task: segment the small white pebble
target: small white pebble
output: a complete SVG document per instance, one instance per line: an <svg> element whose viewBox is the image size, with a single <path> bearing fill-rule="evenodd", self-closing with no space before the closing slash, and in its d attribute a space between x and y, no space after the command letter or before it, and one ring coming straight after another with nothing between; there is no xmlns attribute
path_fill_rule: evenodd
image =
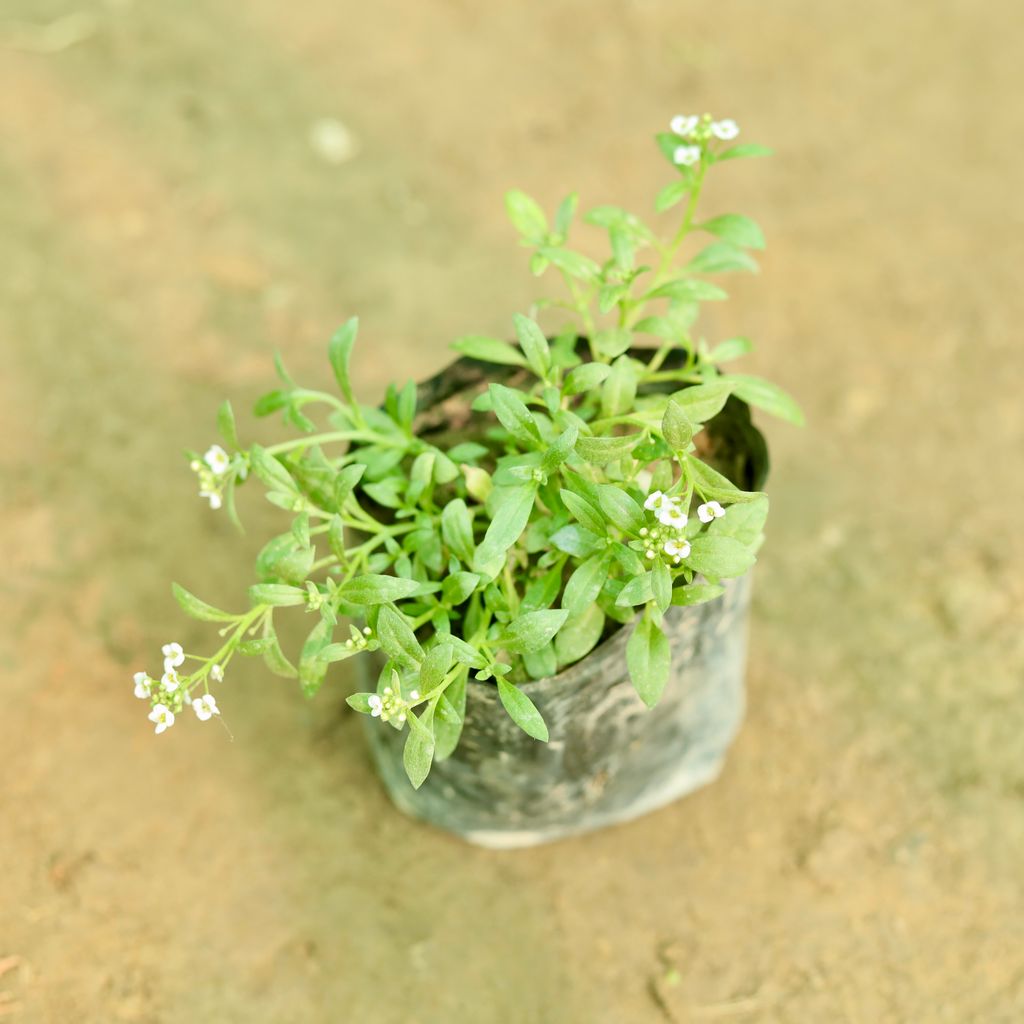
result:
<svg viewBox="0 0 1024 1024"><path fill-rule="evenodd" d="M352 159L358 153L358 144L351 132L341 121L331 118L322 118L314 122L310 127L309 140L312 150L325 162L334 165L340 165Z"/></svg>

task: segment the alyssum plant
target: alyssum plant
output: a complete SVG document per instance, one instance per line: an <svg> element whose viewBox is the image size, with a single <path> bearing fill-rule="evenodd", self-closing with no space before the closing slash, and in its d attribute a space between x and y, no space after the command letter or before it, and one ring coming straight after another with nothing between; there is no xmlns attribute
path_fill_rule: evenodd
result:
<svg viewBox="0 0 1024 1024"><path fill-rule="evenodd" d="M750 251L763 248L762 232L750 218L732 213L701 221L695 216L705 176L718 163L768 152L759 146L735 145L736 123L707 116L678 116L657 141L678 175L658 195L655 208L670 221L665 235L619 207L599 206L583 218L607 231L611 256L600 264L566 246L578 197L565 198L550 223L538 204L520 191L507 194L507 209L538 275L553 269L566 282L568 298L537 303L565 315L553 340L528 316L513 318L518 345L482 335L461 338L454 349L491 365L508 384L493 382L478 394L452 444L421 428L416 386L390 387L382 408L358 404L348 370L358 324L350 319L329 342L329 358L341 395L302 388L276 363L282 385L258 401L256 415L279 412L298 435L267 447L240 447L230 403L220 407L219 428L229 452L217 445L191 460L205 498L235 519L235 486L255 476L267 490L266 498L291 516L291 526L259 552L247 610L234 613L210 606L175 583L174 594L187 614L220 625L221 643L211 655L193 655L170 642L159 679L137 672L135 694L150 703L157 734L165 731L188 704L201 721L221 714L210 686L222 684L237 655L262 657L275 673L298 678L307 696L317 693L331 664L373 650L387 658L376 690L349 697L352 708L406 733L404 764L414 787L459 743L468 686L495 685L506 712L529 736L548 740L546 724L520 684L551 676L587 655L612 631L635 624L626 652L630 677L644 703L654 705L669 678L671 650L660 624L667 608L711 601L723 591L721 580L745 574L754 562L769 504L763 494L742 491L701 457L701 430L732 395L793 422L801 418L795 403L773 383L720 368L751 349L744 337L709 345L693 331L701 303L727 297L705 275L757 269ZM277 639L277 616L292 607L312 622L295 660L288 660ZM711 241L682 259L685 244L704 235ZM315 407L322 412L326 430L310 418Z"/></svg>

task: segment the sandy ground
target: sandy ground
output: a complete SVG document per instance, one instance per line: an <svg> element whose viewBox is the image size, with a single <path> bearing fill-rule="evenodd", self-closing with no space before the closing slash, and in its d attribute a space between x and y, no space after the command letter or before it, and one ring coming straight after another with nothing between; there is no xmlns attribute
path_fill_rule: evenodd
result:
<svg viewBox="0 0 1024 1024"><path fill-rule="evenodd" d="M3 553L0 718L0 1018L27 1023L356 1022L370 1024L641 1024L663 1022L1015 1022L1024 1019L1024 715L1022 377L1024 117L1020 4L937 0L927 4L621 0L506 5L433 0L271 2L0 0L0 549ZM536 291L500 210L503 189L517 184L553 205L566 190L643 209L664 175L648 135L686 108L731 115L778 156L721 170L709 206L757 215L771 241L761 277L740 282L708 332L751 334L761 346L753 361L800 395L812 424L806 432L772 424L774 519L758 577L750 672L751 714L723 779L703 793L629 826L539 850L501 855L476 850L397 816L376 784L339 678L312 704L256 666L221 699L232 733L192 725L155 740L131 693L131 672L154 664L160 643L205 635L181 618L167 590L172 576L214 601L239 605L252 557L275 519L250 497L244 539L199 503L180 449L207 444L222 395L244 410L270 380L270 352L279 347L300 380L327 381L323 340L354 311L364 322L356 369L369 395L396 371L417 378L441 366L449 339L467 331L503 332ZM340 118L357 142L353 158L332 165L309 146L312 124Z"/></svg>

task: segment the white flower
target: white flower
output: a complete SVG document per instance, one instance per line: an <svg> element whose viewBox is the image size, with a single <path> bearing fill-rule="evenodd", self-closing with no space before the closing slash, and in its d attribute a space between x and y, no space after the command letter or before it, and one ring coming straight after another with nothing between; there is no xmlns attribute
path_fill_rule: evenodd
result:
<svg viewBox="0 0 1024 1024"><path fill-rule="evenodd" d="M162 703L158 703L153 708L148 717L150 721L155 722L155 733L160 734L173 725L175 720L175 715L167 706Z"/></svg>
<svg viewBox="0 0 1024 1024"><path fill-rule="evenodd" d="M135 683L134 693L137 698L146 699L150 697L153 680L144 672L137 672L134 676L134 685Z"/></svg>
<svg viewBox="0 0 1024 1024"><path fill-rule="evenodd" d="M207 694L194 700L192 705L197 717L201 721L206 721L220 713L217 707L215 698L211 694Z"/></svg>
<svg viewBox="0 0 1024 1024"><path fill-rule="evenodd" d="M690 554L691 546L689 542L685 540L678 540L668 539L663 546L663 551L678 563Z"/></svg>
<svg viewBox="0 0 1024 1024"><path fill-rule="evenodd" d="M210 508L216 510L222 506L222 497L216 492L203 489L199 491L199 496L208 499Z"/></svg>
<svg viewBox="0 0 1024 1024"><path fill-rule="evenodd" d="M674 152L673 161L676 165L689 166L698 163L701 158L701 150L699 146L693 145L678 146Z"/></svg>
<svg viewBox="0 0 1024 1024"><path fill-rule="evenodd" d="M383 708L383 702L381 697L376 694L371 694L368 699L368 703L372 717L378 717L382 714Z"/></svg>
<svg viewBox="0 0 1024 1024"><path fill-rule="evenodd" d="M673 117L670 123L671 131L676 134L685 137L691 134L697 127L700 122L699 116L695 115L678 115Z"/></svg>
<svg viewBox="0 0 1024 1024"><path fill-rule="evenodd" d="M171 668L167 668L161 679L161 683L164 689L169 692L174 692L180 684L180 679L175 669Z"/></svg>
<svg viewBox="0 0 1024 1024"><path fill-rule="evenodd" d="M185 658L182 646L179 643L174 642L163 645L162 650L164 661L165 669L175 668L184 662Z"/></svg>
<svg viewBox="0 0 1024 1024"><path fill-rule="evenodd" d="M647 497L644 503L644 508L647 510L654 510L659 508L665 496L662 491L658 490L650 493Z"/></svg>
<svg viewBox="0 0 1024 1024"><path fill-rule="evenodd" d="M716 501L710 501L699 506L698 510L698 517L702 523L709 523L716 519L725 516L725 509Z"/></svg>
<svg viewBox="0 0 1024 1024"><path fill-rule="evenodd" d="M213 473L217 476L224 474L228 469L230 461L229 457L225 451L218 445L212 445L204 455L203 460Z"/></svg>
<svg viewBox="0 0 1024 1024"><path fill-rule="evenodd" d="M667 504L657 511L657 519L664 525L676 529L682 529L686 526L688 519L687 513L683 512L677 499L671 499L672 504Z"/></svg>
<svg viewBox="0 0 1024 1024"><path fill-rule="evenodd" d="M737 137L739 133L739 128L736 122L731 119L724 119L712 123L710 127L711 134L717 138L724 141L728 141Z"/></svg>
<svg viewBox="0 0 1024 1024"><path fill-rule="evenodd" d="M223 681L224 675L223 667L218 664L211 665L210 674L211 679L217 682Z"/></svg>

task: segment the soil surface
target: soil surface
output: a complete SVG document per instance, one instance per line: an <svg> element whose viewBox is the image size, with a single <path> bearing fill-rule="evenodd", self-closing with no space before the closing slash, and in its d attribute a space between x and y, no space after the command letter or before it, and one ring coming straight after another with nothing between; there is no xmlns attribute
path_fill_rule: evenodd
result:
<svg viewBox="0 0 1024 1024"><path fill-rule="evenodd" d="M1024 701L1023 401L1024 321L1022 5L941 0L926 4L622 0L505 5L449 0L356 2L0 0L0 546L4 559L0 653L0 1019L47 1024L321 1022L384 1024L657 1024L661 1022L1017 1022L1024 1019ZM666 172L649 138L676 112L707 110L739 120L745 139L775 146L772 160L731 163L715 174L706 209L753 214L770 237L761 275L744 279L703 324L711 340L747 333L760 346L747 365L768 372L802 399L810 429L765 423L774 452L771 532L757 571L748 719L722 780L696 796L630 825L525 853L485 853L398 816L384 798L352 716L342 714L343 673L312 703L256 665L224 683L224 729L189 721L156 739L130 690L133 671L156 668L162 642L208 642L209 631L182 618L168 591L171 577L216 603L241 606L253 556L279 520L254 493L244 496L245 537L201 504L180 451L212 442L216 404L228 394L241 411L269 384L275 347L300 381L328 382L324 340L345 317L363 317L355 368L368 397L393 376L423 378L445 363L447 342L464 332L502 333L538 292L501 210L504 189L519 185L551 207L567 192L645 210ZM241 416L248 439L273 429Z"/></svg>

